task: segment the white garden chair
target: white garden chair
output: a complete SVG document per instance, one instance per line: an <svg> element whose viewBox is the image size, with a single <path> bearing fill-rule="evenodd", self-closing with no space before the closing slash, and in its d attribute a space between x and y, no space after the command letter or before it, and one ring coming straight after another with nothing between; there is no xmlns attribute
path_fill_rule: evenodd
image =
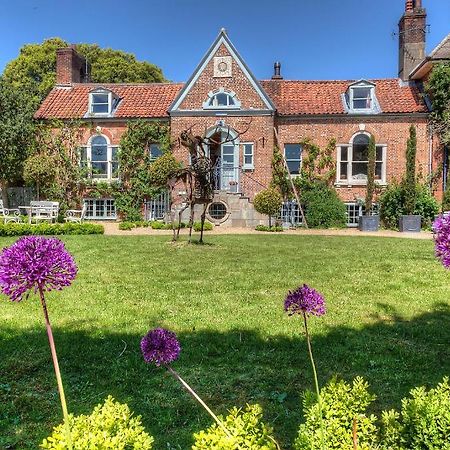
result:
<svg viewBox="0 0 450 450"><path fill-rule="evenodd" d="M0 219L2 219L5 224L8 223L21 223L22 221L19 209L14 208L12 209L4 208L3 200L0 200Z"/></svg>
<svg viewBox="0 0 450 450"><path fill-rule="evenodd" d="M63 219L67 222L72 223L82 223L85 218L87 207L86 203L83 203L82 209L80 210L73 209L69 210L66 211L66 217Z"/></svg>

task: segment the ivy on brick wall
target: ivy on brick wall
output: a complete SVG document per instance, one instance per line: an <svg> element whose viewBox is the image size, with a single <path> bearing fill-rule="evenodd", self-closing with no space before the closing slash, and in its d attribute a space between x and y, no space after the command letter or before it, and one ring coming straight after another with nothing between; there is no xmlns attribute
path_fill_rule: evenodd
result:
<svg viewBox="0 0 450 450"><path fill-rule="evenodd" d="M141 207L146 198L150 198L160 192L161 188L154 185L151 180L149 146L152 143L158 143L163 153L170 151L170 136L168 126L159 122L148 122L143 120L128 122L128 129L123 135L120 142L119 161L121 183L115 194L116 204L117 210L124 220L132 221L141 220Z"/></svg>

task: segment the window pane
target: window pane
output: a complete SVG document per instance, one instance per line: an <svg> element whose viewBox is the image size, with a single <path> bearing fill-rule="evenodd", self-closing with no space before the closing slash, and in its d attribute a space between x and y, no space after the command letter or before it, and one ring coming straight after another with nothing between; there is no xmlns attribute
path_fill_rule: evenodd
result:
<svg viewBox="0 0 450 450"><path fill-rule="evenodd" d="M244 144L244 154L247 155L252 155L253 153L253 144Z"/></svg>
<svg viewBox="0 0 450 450"><path fill-rule="evenodd" d="M366 161L365 163L353 163L352 166L352 178L356 180L367 180L368 165Z"/></svg>
<svg viewBox="0 0 450 450"><path fill-rule="evenodd" d="M376 149L376 160L378 161L382 161L383 157L383 147L381 146L377 146Z"/></svg>
<svg viewBox="0 0 450 450"><path fill-rule="evenodd" d="M353 102L353 109L365 109L370 108L370 99L369 101L365 99L354 99Z"/></svg>
<svg viewBox="0 0 450 450"><path fill-rule="evenodd" d="M247 165L252 165L253 163L253 159L252 155L245 155L244 158L244 164Z"/></svg>
<svg viewBox="0 0 450 450"><path fill-rule="evenodd" d="M92 105L92 112L95 113L108 113L109 111L109 105L107 104L99 104L95 105L96 104Z"/></svg>
<svg viewBox="0 0 450 450"><path fill-rule="evenodd" d="M354 145L353 148L353 161L368 161L368 146L366 145Z"/></svg>
<svg viewBox="0 0 450 450"><path fill-rule="evenodd" d="M95 104L100 103L104 103L108 104L109 100L109 95L107 94L92 94L92 103Z"/></svg>
<svg viewBox="0 0 450 450"><path fill-rule="evenodd" d="M235 105L234 99L230 96L228 96L228 104L231 106Z"/></svg>
<svg viewBox="0 0 450 450"><path fill-rule="evenodd" d="M106 178L107 176L107 162L92 162L92 174L94 178Z"/></svg>
<svg viewBox="0 0 450 450"><path fill-rule="evenodd" d="M341 147L341 162L348 161L348 147Z"/></svg>
<svg viewBox="0 0 450 450"><path fill-rule="evenodd" d="M381 162L377 162L376 164L375 171L375 179L382 179L382 164Z"/></svg>
<svg viewBox="0 0 450 450"><path fill-rule="evenodd" d="M113 162L112 165L112 178L118 178L119 176L119 164L117 162Z"/></svg>
<svg viewBox="0 0 450 450"><path fill-rule="evenodd" d="M370 99L371 92L371 88L360 87L357 87L353 88L353 98L356 99L365 99L369 97Z"/></svg>
<svg viewBox="0 0 450 450"><path fill-rule="evenodd" d="M369 141L369 137L365 134L359 134L354 138L353 143L354 144L367 145L368 147Z"/></svg>
<svg viewBox="0 0 450 450"><path fill-rule="evenodd" d="M226 106L228 105L227 101L228 97L228 95L224 93L217 93L216 96L217 106Z"/></svg>
<svg viewBox="0 0 450 450"><path fill-rule="evenodd" d="M347 179L347 173L348 163L346 162L341 162L340 165L340 179L345 180Z"/></svg>
<svg viewBox="0 0 450 450"><path fill-rule="evenodd" d="M299 174L300 165L300 161L291 161L287 160L287 164L289 169L289 172L292 174Z"/></svg>
<svg viewBox="0 0 450 450"><path fill-rule="evenodd" d="M301 151L301 146L298 144L285 144L285 156L286 160L295 159L299 160L300 159Z"/></svg>
<svg viewBox="0 0 450 450"><path fill-rule="evenodd" d="M102 200L97 200L95 203L95 215L101 217L104 215L104 201Z"/></svg>
<svg viewBox="0 0 450 450"><path fill-rule="evenodd" d="M107 146L105 145L106 146L94 145L96 146L92 146L92 161L107 161Z"/></svg>
<svg viewBox="0 0 450 450"><path fill-rule="evenodd" d="M111 149L112 157L112 161L117 161L118 159L118 147L112 147Z"/></svg>
<svg viewBox="0 0 450 450"><path fill-rule="evenodd" d="M149 147L150 155L150 160L152 161L161 156L162 154L162 150L161 150L159 145L157 144L150 144L150 149Z"/></svg>
<svg viewBox="0 0 450 450"><path fill-rule="evenodd" d="M107 145L107 141L106 141L105 137L98 135L96 136L94 136L91 141L91 145Z"/></svg>

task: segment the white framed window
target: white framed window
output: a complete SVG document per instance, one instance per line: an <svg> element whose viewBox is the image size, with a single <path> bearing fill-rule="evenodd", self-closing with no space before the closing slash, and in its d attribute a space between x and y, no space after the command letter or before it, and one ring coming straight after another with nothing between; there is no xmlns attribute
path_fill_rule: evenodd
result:
<svg viewBox="0 0 450 450"><path fill-rule="evenodd" d="M214 91L210 91L208 94L208 98L203 104L203 109L240 109L242 103L236 98L236 93L221 88Z"/></svg>
<svg viewBox="0 0 450 450"><path fill-rule="evenodd" d="M101 116L108 116L112 115L117 106L120 99L112 92L108 90L99 88L94 90L89 93L89 106L88 115Z"/></svg>
<svg viewBox="0 0 450 450"><path fill-rule="evenodd" d="M368 164L368 149L370 137L369 133L359 133L354 136L349 144L341 144L337 146L337 184L356 185L358 184L363 185L367 184ZM376 144L375 181L381 184L386 184L386 171L387 145L383 144Z"/></svg>
<svg viewBox="0 0 450 450"><path fill-rule="evenodd" d="M289 171L291 175L299 175L301 170L301 158L302 148L300 144L284 144L284 154Z"/></svg>
<svg viewBox="0 0 450 450"><path fill-rule="evenodd" d="M155 161L158 157L162 156L163 153L161 147L160 149L160 145L156 143L153 143L149 145L149 156L150 162L151 162Z"/></svg>
<svg viewBox="0 0 450 450"><path fill-rule="evenodd" d="M116 220L117 216L115 204L115 200L110 198L104 199L95 199L87 198L83 200L86 206L86 219L109 220Z"/></svg>
<svg viewBox="0 0 450 450"><path fill-rule="evenodd" d="M106 137L102 135L95 135L90 138L87 145L81 148L80 157L80 167L85 170L87 178L103 180L112 180L120 178L119 177L118 146L111 145Z"/></svg>
<svg viewBox="0 0 450 450"><path fill-rule="evenodd" d="M243 169L246 170L250 170L254 169L254 143L244 143L242 144L243 152Z"/></svg>
<svg viewBox="0 0 450 450"><path fill-rule="evenodd" d="M380 108L375 95L375 84L364 80L354 83L349 86L346 94L345 95L347 107L349 113L358 113L367 114L380 112Z"/></svg>

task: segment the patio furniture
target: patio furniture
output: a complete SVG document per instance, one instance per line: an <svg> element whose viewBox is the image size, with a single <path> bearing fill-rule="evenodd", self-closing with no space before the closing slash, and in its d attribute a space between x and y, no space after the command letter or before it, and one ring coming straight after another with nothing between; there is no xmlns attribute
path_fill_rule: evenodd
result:
<svg viewBox="0 0 450 450"><path fill-rule="evenodd" d="M85 218L87 207L86 203L83 203L82 209L80 210L73 209L71 210L67 210L66 213L66 217L63 219L67 222L72 223L82 223Z"/></svg>
<svg viewBox="0 0 450 450"><path fill-rule="evenodd" d="M0 200L0 219L3 219L4 224L9 223L21 223L22 221L19 209L13 208L12 209L4 208L3 204L3 200Z"/></svg>
<svg viewBox="0 0 450 450"><path fill-rule="evenodd" d="M30 225L34 220L36 224L40 221L48 221L49 223L56 222L58 217L59 209L59 202L43 201L31 201L30 203L29 212L28 216Z"/></svg>

